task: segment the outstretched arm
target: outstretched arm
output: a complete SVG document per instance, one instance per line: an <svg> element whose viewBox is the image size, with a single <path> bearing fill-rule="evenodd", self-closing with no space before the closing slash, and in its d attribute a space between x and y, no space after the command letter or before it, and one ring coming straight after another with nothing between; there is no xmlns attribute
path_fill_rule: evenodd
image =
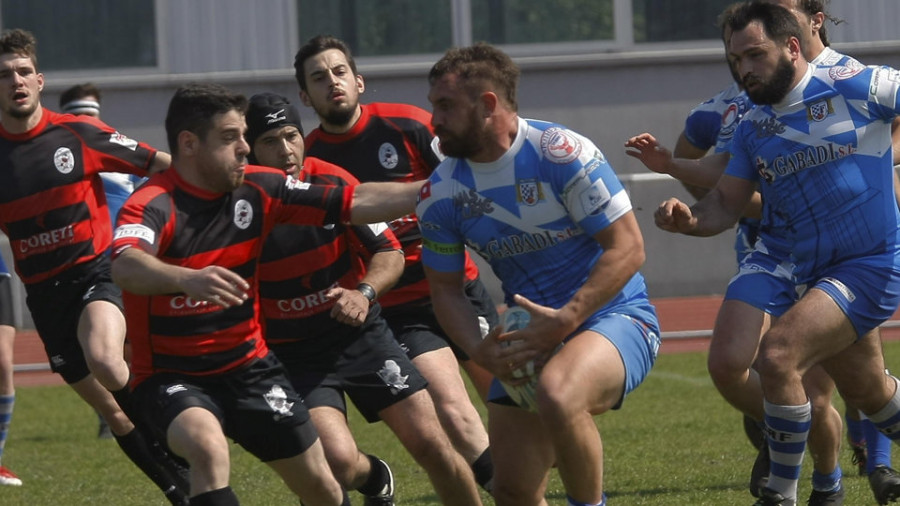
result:
<svg viewBox="0 0 900 506"><path fill-rule="evenodd" d="M660 204L654 216L656 225L663 230L697 236L710 236L715 235L733 226L744 212L755 192L753 181L725 175L716 186L702 199L693 206L689 207L676 198L669 199Z"/></svg>
<svg viewBox="0 0 900 506"><path fill-rule="evenodd" d="M368 182L355 186L351 209L350 222L354 224L364 224L382 222L386 222L415 212L417 197L425 181L407 182Z"/></svg>
<svg viewBox="0 0 900 506"><path fill-rule="evenodd" d="M171 155L165 152L161 151L157 151L155 154L150 166L149 173L154 174L162 171L166 169L172 164Z"/></svg>
<svg viewBox="0 0 900 506"><path fill-rule="evenodd" d="M673 158L699 159L705 156L709 150L700 148L691 143L683 130L677 141L673 153ZM697 200L701 200L709 190L709 189L687 183L681 181L683 187Z"/></svg>
<svg viewBox="0 0 900 506"><path fill-rule="evenodd" d="M699 159L675 158L669 150L660 144L655 137L648 133L644 133L629 139L625 144L627 154L638 159L649 169L655 172L669 175L685 183L703 188L713 188L718 180L724 172L730 156L727 152L719 153L703 157Z"/></svg>

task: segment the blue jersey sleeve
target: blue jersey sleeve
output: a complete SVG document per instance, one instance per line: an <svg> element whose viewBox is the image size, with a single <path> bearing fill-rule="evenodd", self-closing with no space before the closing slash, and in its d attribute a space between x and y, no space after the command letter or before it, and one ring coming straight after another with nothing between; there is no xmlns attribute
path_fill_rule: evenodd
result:
<svg viewBox="0 0 900 506"><path fill-rule="evenodd" d="M697 148L703 150L707 150L715 145L719 132L721 121L721 113L717 111L704 108L703 106L712 102L712 99L702 104L690 112L685 121L684 130L684 135L688 142Z"/></svg>
<svg viewBox="0 0 900 506"><path fill-rule="evenodd" d="M464 270L465 262L465 246L461 235L455 223L455 207L449 194L444 193L439 172L435 170L423 187L420 193L416 213L419 219L419 225L422 237L422 261L424 265L435 270L445 272L455 272Z"/></svg>

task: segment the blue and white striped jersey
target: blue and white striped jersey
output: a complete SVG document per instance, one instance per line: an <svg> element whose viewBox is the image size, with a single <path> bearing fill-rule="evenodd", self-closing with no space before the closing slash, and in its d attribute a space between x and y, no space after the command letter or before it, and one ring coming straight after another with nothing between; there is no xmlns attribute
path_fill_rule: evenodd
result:
<svg viewBox="0 0 900 506"><path fill-rule="evenodd" d="M747 113L737 129L732 147L732 157L725 174L759 182L764 204L760 237L769 251L794 263L798 281L802 282L822 267L847 258L897 249L900 218L892 188L892 154L890 132L891 121L900 111L900 72L887 67L866 67L851 59L844 65L827 67L811 65L800 84L779 103L772 106L757 106Z"/></svg>
<svg viewBox="0 0 900 506"><path fill-rule="evenodd" d="M464 246L469 246L489 263L502 284L507 304L516 292L542 305L561 308L584 283L592 267L603 252L594 235L631 210L630 199L603 154L590 140L558 124L520 118L516 138L511 148L497 161L483 164L450 157L438 166L423 189L417 209L423 236L423 261L428 267L445 272L462 271ZM636 300L646 301L647 295L643 278L638 272L606 308Z"/></svg>

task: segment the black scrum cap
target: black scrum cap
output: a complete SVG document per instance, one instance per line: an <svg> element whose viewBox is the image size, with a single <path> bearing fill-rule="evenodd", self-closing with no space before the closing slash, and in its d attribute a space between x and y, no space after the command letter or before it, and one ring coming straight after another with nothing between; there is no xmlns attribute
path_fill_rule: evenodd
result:
<svg viewBox="0 0 900 506"><path fill-rule="evenodd" d="M247 130L246 139L252 151L256 140L264 133L272 129L290 125L297 127L302 136L303 132L299 111L284 97L273 93L261 93L252 96L249 100L249 106L246 114Z"/></svg>

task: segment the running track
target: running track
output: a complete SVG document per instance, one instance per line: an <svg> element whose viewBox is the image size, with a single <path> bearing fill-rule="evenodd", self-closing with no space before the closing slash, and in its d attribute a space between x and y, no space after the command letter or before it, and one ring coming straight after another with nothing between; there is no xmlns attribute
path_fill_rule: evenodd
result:
<svg viewBox="0 0 900 506"><path fill-rule="evenodd" d="M653 302L657 309L663 334L662 353L670 353L702 351L707 349L709 335L713 326L717 312L722 300L721 296L703 296L701 297L669 298L654 299ZM14 350L15 380L16 386L48 385L60 385L64 384L60 377L49 372L46 356L37 334L32 330L24 330L17 333ZM885 325L882 332L883 339L900 339L900 309Z"/></svg>

